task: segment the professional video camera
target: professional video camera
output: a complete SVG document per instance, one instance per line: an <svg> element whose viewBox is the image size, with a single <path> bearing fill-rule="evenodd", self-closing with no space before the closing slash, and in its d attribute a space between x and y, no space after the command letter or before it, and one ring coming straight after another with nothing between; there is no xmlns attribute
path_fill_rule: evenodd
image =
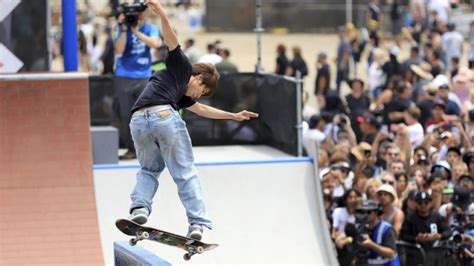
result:
<svg viewBox="0 0 474 266"><path fill-rule="evenodd" d="M119 6L117 10L117 14L124 14L125 18L125 22L128 26L133 27L137 26L138 22L139 14L147 9L147 5L144 4L144 0L136 0L131 4L124 3Z"/></svg>
<svg viewBox="0 0 474 266"><path fill-rule="evenodd" d="M473 221L469 220L465 210L467 205L470 203L470 190L460 188L456 188L453 195L452 202L452 212L454 223L450 227L450 237L446 240L437 241L434 246L437 247L443 247L446 251L446 255L449 256L452 254L462 255L466 242L463 235L466 230L473 229Z"/></svg>

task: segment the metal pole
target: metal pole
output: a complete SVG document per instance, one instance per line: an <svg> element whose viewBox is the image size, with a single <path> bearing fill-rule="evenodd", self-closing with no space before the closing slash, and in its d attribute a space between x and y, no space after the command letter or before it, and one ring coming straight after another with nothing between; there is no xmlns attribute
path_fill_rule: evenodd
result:
<svg viewBox="0 0 474 266"><path fill-rule="evenodd" d="M76 13L76 1L66 0L62 0L62 16L63 44L64 66L64 71L78 71L78 51L77 36Z"/></svg>
<svg viewBox="0 0 474 266"><path fill-rule="evenodd" d="M261 33L265 31L262 27L262 17L261 4L261 0L256 0L256 27L253 32L256 32L257 42L257 55L256 72L258 73L262 73L263 71L261 63Z"/></svg>
<svg viewBox="0 0 474 266"><path fill-rule="evenodd" d="M346 0L346 23L353 23L352 18L352 10L353 6L352 4L352 0Z"/></svg>
<svg viewBox="0 0 474 266"><path fill-rule="evenodd" d="M297 139L298 157L301 157L303 153L302 140L302 84L301 73L298 69L296 72L296 83L297 95L296 99L297 117L297 126L296 124L297 132Z"/></svg>

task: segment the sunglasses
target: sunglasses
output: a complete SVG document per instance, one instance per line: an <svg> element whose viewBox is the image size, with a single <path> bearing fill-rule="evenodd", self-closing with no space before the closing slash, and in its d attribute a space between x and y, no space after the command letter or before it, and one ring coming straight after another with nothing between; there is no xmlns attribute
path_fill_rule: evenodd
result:
<svg viewBox="0 0 474 266"><path fill-rule="evenodd" d="M376 211L374 210L357 210L356 213L366 215L370 214Z"/></svg>
<svg viewBox="0 0 474 266"><path fill-rule="evenodd" d="M400 154L398 153L386 153L390 156L397 156Z"/></svg>
<svg viewBox="0 0 474 266"><path fill-rule="evenodd" d="M382 180L383 185L384 184L388 184L393 186L395 182L393 181L386 180Z"/></svg>

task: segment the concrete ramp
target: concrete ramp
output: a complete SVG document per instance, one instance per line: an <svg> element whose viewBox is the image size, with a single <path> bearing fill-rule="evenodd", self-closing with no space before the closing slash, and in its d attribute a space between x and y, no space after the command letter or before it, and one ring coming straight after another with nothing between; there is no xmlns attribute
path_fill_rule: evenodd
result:
<svg viewBox="0 0 474 266"><path fill-rule="evenodd" d="M313 164L308 158L283 157L248 160L249 157L239 158L240 151L224 160L225 156L234 154L226 147L224 152L219 152L219 148L210 148L213 152L206 155L220 158L213 163L212 157L202 161L198 150L195 155L200 178L208 211L214 223L214 230L205 232L204 242L220 244L218 248L201 255L195 255L189 263L194 264L312 264L335 264L330 243L325 242L327 230L324 221L324 213L316 192L318 188L315 183ZM128 237L119 232L114 225L114 220L127 216L130 202L129 195L135 183L136 166L131 165L122 165L114 169L105 167L94 171L99 221L105 260L107 264L112 264L113 254L113 241L126 241ZM179 234L185 234L187 230L187 221L184 210L178 198L176 186L166 170L160 177L160 184L148 225ZM178 249L147 241L143 241L138 244L173 264L185 263L182 258L183 252Z"/></svg>

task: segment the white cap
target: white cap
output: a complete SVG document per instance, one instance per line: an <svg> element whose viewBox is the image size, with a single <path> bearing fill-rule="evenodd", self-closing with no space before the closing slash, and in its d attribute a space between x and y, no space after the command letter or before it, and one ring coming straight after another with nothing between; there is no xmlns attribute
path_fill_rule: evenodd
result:
<svg viewBox="0 0 474 266"><path fill-rule="evenodd" d="M449 79L444 75L441 74L437 75L433 81L432 82L434 86L438 88L442 86L449 86Z"/></svg>
<svg viewBox="0 0 474 266"><path fill-rule="evenodd" d="M392 46L389 51L390 53L391 54L395 56L397 56L399 53L400 49L399 47L395 45L396 46Z"/></svg>

